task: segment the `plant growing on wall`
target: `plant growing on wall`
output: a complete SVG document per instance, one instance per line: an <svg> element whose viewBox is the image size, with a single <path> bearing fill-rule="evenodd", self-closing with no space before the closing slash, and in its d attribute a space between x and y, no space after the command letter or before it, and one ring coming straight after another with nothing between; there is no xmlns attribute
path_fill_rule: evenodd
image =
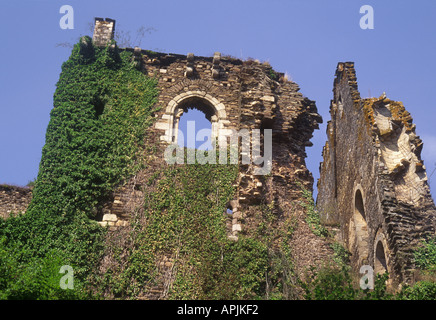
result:
<svg viewBox="0 0 436 320"><path fill-rule="evenodd" d="M103 48L95 47L89 37L82 37L74 47L69 60L64 63L54 96L54 106L51 113L38 174L33 193L33 199L26 214L0 221L0 237L3 247L0 260L9 265L18 266L11 275L5 267L0 274L0 291L3 298L54 298L75 295L67 290L57 290L60 282L53 281L37 290L30 290L25 288L38 288L35 284L40 278L60 279L59 268L63 265L72 265L74 272L77 298L83 295L79 289L85 284L101 254L104 232L93 219L100 204L114 187L138 170L137 155L143 145L146 128L152 123L155 100L157 95L156 80L148 77L136 70L129 52L118 52L116 43L112 42ZM39 278L31 276L36 272L30 267L42 264L48 266L42 268Z"/></svg>

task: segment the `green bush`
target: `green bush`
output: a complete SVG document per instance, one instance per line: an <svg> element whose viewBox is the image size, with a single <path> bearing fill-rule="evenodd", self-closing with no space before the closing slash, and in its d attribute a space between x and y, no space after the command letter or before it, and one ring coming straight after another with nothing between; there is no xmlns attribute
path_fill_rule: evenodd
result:
<svg viewBox="0 0 436 320"><path fill-rule="evenodd" d="M41 299L45 300L52 299L73 299L86 298L87 296L82 293L81 289L77 285L71 289L65 289L61 288L60 284L62 280L63 273L60 273L63 262L62 255L54 249L41 258L28 259L22 260L22 256L25 250L16 245L4 246L5 241L4 237L0 242L0 299L6 299L10 300L17 299Z"/></svg>
<svg viewBox="0 0 436 320"><path fill-rule="evenodd" d="M331 266L325 266L316 272L312 271L312 275L309 281L303 284L303 288L305 289L305 299L312 300L351 300L355 299L357 295L357 291L353 288L351 276L347 269L343 268L341 269Z"/></svg>
<svg viewBox="0 0 436 320"><path fill-rule="evenodd" d="M436 283L431 281L419 281L411 287L405 287L399 294L398 298L404 300L436 300Z"/></svg>
<svg viewBox="0 0 436 320"><path fill-rule="evenodd" d="M432 237L422 242L422 245L414 251L414 257L416 266L421 270L436 271L436 238Z"/></svg>
<svg viewBox="0 0 436 320"><path fill-rule="evenodd" d="M386 273L376 275L374 281L374 289L368 289L362 290L360 287L360 283L354 283L350 267L346 266L341 263L340 267L333 265L327 265L322 267L316 271L312 267L310 279L303 283L302 286L305 292L305 298L309 300L390 300L395 298L395 296L387 292L386 282L390 276ZM360 276L357 278L360 280Z"/></svg>
<svg viewBox="0 0 436 320"><path fill-rule="evenodd" d="M431 237L424 240L418 248L414 252L415 263L422 277L433 279L436 271L436 237ZM436 283L432 280L423 280L417 282L411 286L404 287L398 296L398 299L409 300L436 300Z"/></svg>

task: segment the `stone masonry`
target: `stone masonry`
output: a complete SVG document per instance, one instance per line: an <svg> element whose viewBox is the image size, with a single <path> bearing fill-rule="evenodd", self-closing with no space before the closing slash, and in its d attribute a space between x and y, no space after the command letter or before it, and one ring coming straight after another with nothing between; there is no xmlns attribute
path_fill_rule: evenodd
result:
<svg viewBox="0 0 436 320"><path fill-rule="evenodd" d="M160 109L156 114L156 121L149 133L156 136L162 152L161 157L153 161L164 162L163 148L178 142L177 130L180 117L186 111L193 108L202 111L211 123L213 137L218 139L219 143L228 142L232 133L245 131L252 135L255 129L260 130L260 150L264 150L263 140L266 128L272 130L272 163L253 164L243 164L239 161L239 174L236 182L237 190L236 196L229 204L232 213L228 215L228 237L236 242L240 234L249 234L258 227L255 207L263 203L273 204L273 213L279 218L277 223L297 222L296 236L291 245L296 257L296 271L304 273L304 268L310 265L318 265L332 252L327 243L319 237L315 236L305 220L305 209L299 204L303 201L302 188L312 191L313 177L306 167L305 160L306 155L305 148L312 145L310 141L313 132L322 121L314 102L302 95L297 84L288 80L284 74L274 71L269 64L253 60L244 61L216 53L211 57L195 56L192 52L185 55L153 52L136 47L118 49L133 52L132 62L145 74L158 79L159 94L157 103ZM142 178L140 173L114 192L113 197L105 204L100 219L100 224L109 226L115 230L118 225L122 225L138 210L143 210ZM269 174L259 174L259 168L271 166ZM245 142L241 138L241 142L250 144L253 150L255 139ZM94 39L102 38L98 35L94 34ZM101 30L96 27L97 34Z"/></svg>
<svg viewBox="0 0 436 320"><path fill-rule="evenodd" d="M251 146L249 154L257 146L263 151L271 131L272 157L270 162L242 164L240 160L235 197L228 205L227 226L229 240L237 241L241 235L249 235L260 226L257 218L260 205L267 205L277 218L277 224L293 226L292 237L289 244L294 258L293 265L298 275L302 276L309 266L321 266L333 253L326 239L315 235L312 228L306 221L307 210L304 204L303 190L312 191L313 179L305 164L306 147L311 146L312 133L322 121L314 102L302 95L297 84L288 80L284 74L273 70L269 64L253 60L244 61L215 52L212 57L201 57L189 52L185 55L153 52L137 48L118 48L132 53L132 63L146 75L157 79L159 92L155 123L148 133L148 145L153 144L157 152L143 154L149 168L141 171L118 187L106 201L100 204L97 221L120 237L128 231L131 219L142 215L146 190L146 182L157 168L167 165L164 156L165 149L179 141L178 129L180 117L190 109L201 110L211 123L212 137L218 139L219 145L230 142L235 133L247 132L250 138L237 137L239 142ZM371 265L377 273L389 272L391 284L413 281L414 267L412 251L424 237L435 234L436 209L430 194L425 167L420 157L423 144L416 132L411 116L400 102L393 101L383 95L379 98L361 99L353 63L347 62L337 66L330 109L331 118L327 126L327 141L324 147L318 186L317 207L323 223L335 233L336 240L343 244L351 253L351 264L357 273L362 265ZM31 198L31 189L0 185L0 217L7 217L12 212L26 211ZM156 266L161 277L158 285L149 288L143 299L164 299L173 278L173 268L177 257L162 253ZM92 43L98 46L107 46L114 37L115 20L96 18ZM239 160L245 156L239 143ZM260 135L260 139L253 139L255 131ZM267 168L266 174L261 172L259 168Z"/></svg>
<svg viewBox="0 0 436 320"><path fill-rule="evenodd" d="M115 20L114 20L107 18L106 19L100 18L95 18L95 24L93 38L93 43L98 46L107 44L112 38L113 40L115 29Z"/></svg>
<svg viewBox="0 0 436 320"><path fill-rule="evenodd" d="M22 187L6 185L0 185L0 218L8 218L12 214L25 213L32 197L32 189L27 187Z"/></svg>
<svg viewBox="0 0 436 320"><path fill-rule="evenodd" d="M289 245L293 258L292 265L298 277L303 278L310 266L320 266L334 255L329 240L316 235L307 221L304 191L313 191L313 177L305 165L306 148L311 146L312 133L322 121L314 102L301 94L296 83L288 80L284 74L273 70L269 63L252 60L243 61L217 52L211 57L153 52L136 47L117 49L131 52L133 64L146 75L157 79L159 91L155 123L149 130L146 145L152 144L156 152L151 153L143 152L148 168L142 170L118 187L99 206L96 220L103 227L109 227L112 237L127 241L131 221L143 215L147 182L157 169L167 165L164 155L167 148L179 141L178 129L180 117L191 108L202 111L211 123L212 138L217 138L218 145L229 144L235 135L248 132L249 140L239 135L237 192L234 199L229 202L226 223L228 238L236 242L241 235L250 236L259 226L257 219L261 205L267 206L275 216L277 225L293 227ZM316 207L324 226L331 230L335 237L351 254L351 264L356 274L363 265L370 265L376 273L390 273L389 283L395 286L414 281L415 267L412 253L424 238L436 235L436 207L430 193L425 166L421 157L423 143L417 134L411 117L401 102L391 100L384 94L378 98L361 99L353 62L340 62L337 66L333 87L333 98L330 105L331 120L327 124L327 141L323 149ZM177 254L163 253L155 259L159 280L137 299L165 299L174 277ZM26 211L32 197L32 189L0 184L0 218ZM115 20L96 18L92 43L97 46L107 46L114 37ZM248 153L241 146L249 145L249 155L253 161L253 149L258 146L262 156L271 131L272 156L271 161L245 164L240 161ZM112 264L109 254L104 268L109 268Z"/></svg>
<svg viewBox="0 0 436 320"><path fill-rule="evenodd" d="M352 62L338 64L334 81L333 96L330 108L331 119L327 126L328 139L323 149L323 161L320 167L320 177L318 184L317 206L324 224L337 231L337 239L352 253L351 262L357 272L362 265L371 265L377 273L389 272L391 283L409 282L413 280L414 267L412 251L424 237L435 234L435 223L436 209L430 194L425 168L420 156L423 144L416 132L410 115L401 103L388 99L385 94L378 98L362 99L359 94L354 66Z"/></svg>

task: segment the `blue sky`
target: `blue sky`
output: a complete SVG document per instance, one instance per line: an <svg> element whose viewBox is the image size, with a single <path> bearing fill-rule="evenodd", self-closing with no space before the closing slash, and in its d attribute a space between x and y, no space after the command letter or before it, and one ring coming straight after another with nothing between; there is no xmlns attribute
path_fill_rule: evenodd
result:
<svg viewBox="0 0 436 320"><path fill-rule="evenodd" d="M339 61L355 61L359 88L362 97L379 96L385 91L390 99L402 101L412 115L417 126L417 133L424 141L423 157L429 176L436 166L436 132L435 128L436 108L436 64L434 56L436 49L436 2L426 0L414 1L300 0L264 1L246 0L196 1L112 1L0 0L0 30L1 34L0 71L0 183L24 185L36 177L56 84L64 61L68 59L71 49L55 45L64 42L76 43L81 35L91 35L89 28L95 17L108 17L117 20L116 29L134 32L142 26L156 29L142 40L140 47L157 51L185 54L191 52L199 56L212 56L215 51L242 59L253 58L269 62L275 70L288 73L293 81L298 83L303 94L316 102L319 113L323 116L324 123L314 134L313 147L307 149L307 166L317 180L322 148L326 140L325 127L328 120L335 68ZM359 10L362 5L371 5L374 9L374 30L363 30L358 26L361 15ZM58 11L62 5L71 5L74 10L74 30L62 30L58 24L62 16ZM436 188L436 172L430 182L434 196Z"/></svg>

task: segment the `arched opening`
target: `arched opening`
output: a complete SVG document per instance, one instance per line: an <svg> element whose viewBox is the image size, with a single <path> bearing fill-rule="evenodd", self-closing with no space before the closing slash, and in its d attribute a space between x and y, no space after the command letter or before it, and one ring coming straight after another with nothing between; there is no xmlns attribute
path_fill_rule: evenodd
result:
<svg viewBox="0 0 436 320"><path fill-rule="evenodd" d="M358 191L357 189L355 196L355 218L356 218L363 221L366 225L366 220L364 206L362 194L359 189Z"/></svg>
<svg viewBox="0 0 436 320"><path fill-rule="evenodd" d="M354 211L353 220L355 228L356 243L359 257L359 261L367 263L368 255L368 251L369 243L368 245L369 236L364 206L364 203L361 191L357 190L355 194L354 205Z"/></svg>
<svg viewBox="0 0 436 320"><path fill-rule="evenodd" d="M378 241L376 245L375 253L374 270L376 274L382 274L386 272L387 270L387 264L385 252L384 247L382 241Z"/></svg>
<svg viewBox="0 0 436 320"><path fill-rule="evenodd" d="M182 102L177 108L174 121L174 128L177 132L174 138L179 146L193 149L212 150L212 138L214 129L213 127L216 123L217 117L214 108L205 100L197 97L193 97ZM179 137L179 133L183 135L183 137Z"/></svg>
<svg viewBox="0 0 436 320"><path fill-rule="evenodd" d="M211 134L212 132L212 125L211 121L206 118L205 114L197 109L189 109L188 111L183 113L179 120L178 128L183 135L183 139L178 138L178 145L181 147L185 147L193 149L212 150Z"/></svg>
<svg viewBox="0 0 436 320"><path fill-rule="evenodd" d="M194 109L203 112L207 120L211 121L211 134L212 140L218 137L218 134L229 135L231 130L226 128L230 122L227 118L227 116L224 104L206 92L198 90L192 91L185 91L179 94L169 101L165 111L160 119L155 124L155 128L163 131L159 139L168 143L178 145L179 140L178 137L180 117L190 109Z"/></svg>

